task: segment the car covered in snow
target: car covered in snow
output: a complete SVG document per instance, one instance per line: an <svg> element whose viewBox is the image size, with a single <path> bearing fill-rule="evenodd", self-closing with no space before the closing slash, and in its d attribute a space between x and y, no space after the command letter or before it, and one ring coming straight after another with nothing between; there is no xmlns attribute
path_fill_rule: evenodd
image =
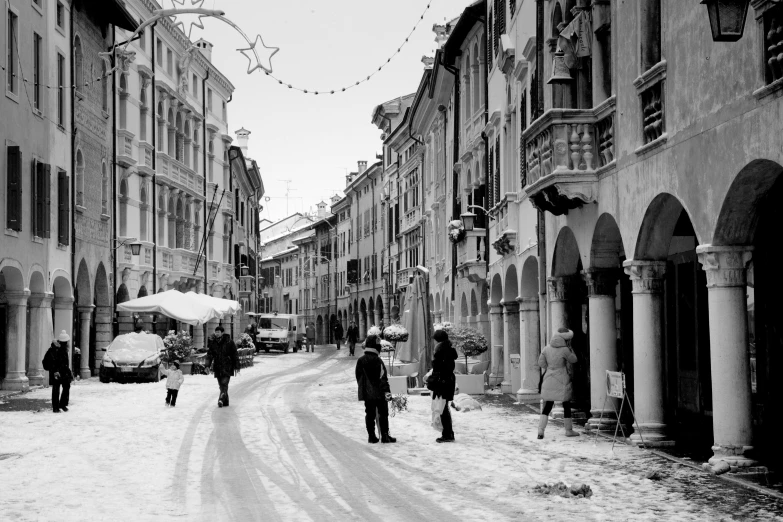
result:
<svg viewBox="0 0 783 522"><path fill-rule="evenodd" d="M165 350L163 341L158 335L141 332L142 333L130 333L117 336L107 348L101 362L99 376L101 382L119 381L123 382L132 381L143 381L158 382L161 377L161 354Z"/></svg>
<svg viewBox="0 0 783 522"><path fill-rule="evenodd" d="M297 335L296 333L297 315L293 314L285 314L271 313L269 314L260 314L256 317L257 321L257 327L256 344L259 350L262 349L267 353L271 349L282 350L285 354L291 350L295 352L298 351Z"/></svg>

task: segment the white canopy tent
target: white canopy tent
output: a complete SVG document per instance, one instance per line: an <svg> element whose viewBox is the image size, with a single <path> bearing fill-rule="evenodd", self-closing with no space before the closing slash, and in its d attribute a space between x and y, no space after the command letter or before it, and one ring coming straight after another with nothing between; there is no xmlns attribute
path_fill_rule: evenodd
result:
<svg viewBox="0 0 783 522"><path fill-rule="evenodd" d="M195 325L201 325L215 319L221 319L227 315L232 315L240 310L240 304L236 301L215 298L204 294L198 294L191 292L184 294L176 290L170 290L163 292L128 301L117 305L117 310L135 313L160 313L183 323Z"/></svg>

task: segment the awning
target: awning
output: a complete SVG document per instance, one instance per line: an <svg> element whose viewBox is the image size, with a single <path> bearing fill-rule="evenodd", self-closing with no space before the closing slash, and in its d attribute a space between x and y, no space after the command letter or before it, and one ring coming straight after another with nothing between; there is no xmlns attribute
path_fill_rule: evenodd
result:
<svg viewBox="0 0 783 522"><path fill-rule="evenodd" d="M215 319L221 319L227 315L232 315L240 309L239 302L230 300L213 298L204 294L196 294L192 292L184 294L176 290L171 290L128 301L117 305L117 310L135 313L161 313L171 318L187 324L200 325Z"/></svg>

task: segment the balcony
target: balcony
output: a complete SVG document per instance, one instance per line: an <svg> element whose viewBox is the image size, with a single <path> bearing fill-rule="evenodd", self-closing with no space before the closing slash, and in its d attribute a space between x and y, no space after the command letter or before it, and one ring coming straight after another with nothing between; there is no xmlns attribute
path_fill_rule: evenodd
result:
<svg viewBox="0 0 783 522"><path fill-rule="evenodd" d="M465 278L474 283L482 281L486 278L486 266L485 257L486 245L486 229L481 228L477 228L467 232L465 239L457 244L457 276L460 278Z"/></svg>
<svg viewBox="0 0 783 522"><path fill-rule="evenodd" d="M415 268L405 268L407 269L402 269L397 272L397 288L403 288L408 286L414 274Z"/></svg>
<svg viewBox="0 0 783 522"><path fill-rule="evenodd" d="M133 156L133 142L134 134L124 129L117 130L117 162L124 167L128 168L133 166L137 163L135 158Z"/></svg>
<svg viewBox="0 0 783 522"><path fill-rule="evenodd" d="M526 185L524 189L536 207L556 215L564 214L587 203L595 202L597 195L597 183L599 176L615 167L614 138L615 96L590 110L566 109L550 109L523 133L525 148Z"/></svg>
<svg viewBox="0 0 783 522"><path fill-rule="evenodd" d="M138 150L138 171L143 176L153 176L153 158L154 148L152 144L140 140Z"/></svg>
<svg viewBox="0 0 783 522"><path fill-rule="evenodd" d="M162 152L157 152L157 172L159 176L164 176L163 181L168 181L169 184L178 188L186 189L194 195L199 196L203 196L203 184L204 178L188 167L179 161Z"/></svg>

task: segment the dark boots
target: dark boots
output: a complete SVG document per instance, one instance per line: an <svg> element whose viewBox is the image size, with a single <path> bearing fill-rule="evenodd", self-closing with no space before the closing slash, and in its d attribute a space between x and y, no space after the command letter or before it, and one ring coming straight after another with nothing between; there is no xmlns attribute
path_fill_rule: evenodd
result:
<svg viewBox="0 0 783 522"><path fill-rule="evenodd" d="M382 435L381 439L381 443L396 443L396 438L393 437L388 433Z"/></svg>

